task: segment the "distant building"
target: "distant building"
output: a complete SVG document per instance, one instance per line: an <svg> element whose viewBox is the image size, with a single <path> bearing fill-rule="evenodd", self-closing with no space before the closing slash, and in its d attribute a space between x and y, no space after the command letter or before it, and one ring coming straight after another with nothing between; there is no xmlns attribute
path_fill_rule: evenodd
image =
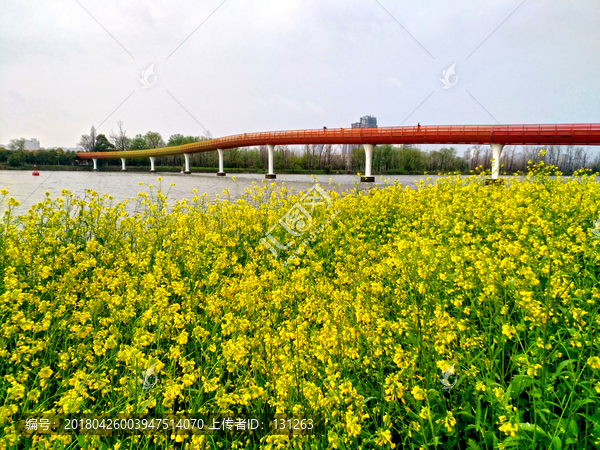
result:
<svg viewBox="0 0 600 450"><path fill-rule="evenodd" d="M368 115L360 118L360 121L351 124L351 128L378 128L376 117ZM355 144L344 144L343 151L344 155L349 155L353 149L360 146Z"/></svg>
<svg viewBox="0 0 600 450"><path fill-rule="evenodd" d="M39 141L35 138L33 138L29 140L26 139L25 142L25 149L28 150L38 150L40 149L40 145Z"/></svg>
<svg viewBox="0 0 600 450"><path fill-rule="evenodd" d="M352 124L352 128L377 128L378 126L376 117L372 116L364 116L360 118L360 122L357 122Z"/></svg>

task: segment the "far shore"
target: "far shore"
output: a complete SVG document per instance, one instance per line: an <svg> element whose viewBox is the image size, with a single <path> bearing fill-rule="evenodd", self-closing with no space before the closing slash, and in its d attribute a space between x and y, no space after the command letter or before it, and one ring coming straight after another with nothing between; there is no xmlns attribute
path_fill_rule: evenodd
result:
<svg viewBox="0 0 600 450"><path fill-rule="evenodd" d="M308 170L276 169L276 173L281 174L320 175L356 175L356 172L340 170ZM93 165L37 165L37 172L66 171L93 171ZM247 169L225 168L225 173L266 174L268 170L260 169ZM13 171L34 171L33 165L9 166L5 164L0 164L0 170ZM155 166L155 173L180 173L183 167L169 166ZM121 165L108 165L99 167L98 172L121 172ZM200 173L217 173L219 168L195 167L190 167L190 171ZM132 165L126 167L126 172L150 172L150 166L136 166ZM427 175L427 173L420 172L390 171L381 175ZM437 173L429 173L429 175L437 175ZM469 175L469 173L462 173L462 175Z"/></svg>

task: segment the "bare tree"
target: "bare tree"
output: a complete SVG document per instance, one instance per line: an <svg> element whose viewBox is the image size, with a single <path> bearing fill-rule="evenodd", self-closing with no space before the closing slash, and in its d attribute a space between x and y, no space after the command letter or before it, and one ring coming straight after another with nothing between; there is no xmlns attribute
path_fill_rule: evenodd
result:
<svg viewBox="0 0 600 450"><path fill-rule="evenodd" d="M465 156L466 156L468 168L469 170L473 170L475 168L479 165L479 161L481 150L481 146L479 145L474 145L468 150L467 151Z"/></svg>
<svg viewBox="0 0 600 450"><path fill-rule="evenodd" d="M521 162L519 170L526 171L528 166L539 163L541 159L540 152L544 147L526 145L522 147ZM531 161L531 164L528 162Z"/></svg>
<svg viewBox="0 0 600 450"><path fill-rule="evenodd" d="M325 144L318 144L317 147L318 158L317 163L317 169L322 169L323 167L323 160Z"/></svg>
<svg viewBox="0 0 600 450"><path fill-rule="evenodd" d="M16 139L12 139L9 144L9 148L12 150L20 150L22 151L26 149L26 140L23 138L20 138Z"/></svg>
<svg viewBox="0 0 600 450"><path fill-rule="evenodd" d="M573 171L574 170L578 170L585 167L585 163L586 161L584 149L581 147L577 147L574 151Z"/></svg>
<svg viewBox="0 0 600 450"><path fill-rule="evenodd" d="M325 146L324 153L324 166L329 166L331 165L332 147L332 146L333 145L329 144Z"/></svg>
<svg viewBox="0 0 600 450"><path fill-rule="evenodd" d="M570 173L573 171L574 151L574 147L571 145L567 145L566 149L564 154L563 163L561 167L561 171L568 173Z"/></svg>
<svg viewBox="0 0 600 450"><path fill-rule="evenodd" d="M501 157L501 164L504 164L503 171L510 174L510 173L514 172L515 168L515 158L516 150L514 146L505 146L502 152Z"/></svg>
<svg viewBox="0 0 600 450"><path fill-rule="evenodd" d="M89 135L82 135L82 136L78 144L80 146L87 152L91 152L95 151L96 143L96 130L94 126L92 126Z"/></svg>
<svg viewBox="0 0 600 450"><path fill-rule="evenodd" d="M117 151L126 151L130 149L131 139L126 136L126 130L123 129L123 124L122 120L117 122L118 127L118 131L115 133L111 131L109 138L115 147Z"/></svg>
<svg viewBox="0 0 600 450"><path fill-rule="evenodd" d="M597 172L600 170L600 154L597 154L593 161L592 166L593 170Z"/></svg>
<svg viewBox="0 0 600 450"><path fill-rule="evenodd" d="M482 164L485 169L490 168L491 168L492 151L490 146L485 146L482 156Z"/></svg>
<svg viewBox="0 0 600 450"><path fill-rule="evenodd" d="M266 145L262 145L260 146L259 147L259 160L262 166L268 168L268 151Z"/></svg>

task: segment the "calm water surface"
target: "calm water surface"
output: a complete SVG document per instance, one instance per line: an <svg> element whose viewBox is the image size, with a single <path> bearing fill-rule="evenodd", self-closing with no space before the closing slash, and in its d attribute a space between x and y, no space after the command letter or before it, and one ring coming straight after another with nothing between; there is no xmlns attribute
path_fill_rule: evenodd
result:
<svg viewBox="0 0 600 450"><path fill-rule="evenodd" d="M40 171L40 176L35 177L28 171L14 171L0 170L0 188L9 189L9 195L22 203L15 211L18 214L25 214L30 206L44 200L46 191L53 197L60 196L62 189L68 189L76 196L83 197L88 188L102 195L107 193L113 196L116 201L130 199L140 192L148 192L147 184L158 184L157 177L162 176L163 193L170 189L168 193L169 202L186 198L190 200L193 196L192 190L196 188L199 194L207 193L209 198L213 200L226 189L230 191L230 198L234 200L244 193L244 187L252 187L252 181L258 184L276 182L278 186L283 183L297 191L304 190L314 184L310 175L277 174L277 180L265 180L264 174L241 174L218 177L213 173L194 173L190 175L173 173L113 172L90 172ZM403 186L415 186L416 181L430 177L430 183L441 177L436 175L397 175L376 176L376 183L359 183L359 177L350 175L319 175L316 180L326 188L340 192L358 187L364 189L384 186L384 180L389 179L388 183L392 183L396 180ZM144 182L147 186L139 186L139 182ZM231 180L234 175L237 181ZM171 182L176 185L171 187Z"/></svg>

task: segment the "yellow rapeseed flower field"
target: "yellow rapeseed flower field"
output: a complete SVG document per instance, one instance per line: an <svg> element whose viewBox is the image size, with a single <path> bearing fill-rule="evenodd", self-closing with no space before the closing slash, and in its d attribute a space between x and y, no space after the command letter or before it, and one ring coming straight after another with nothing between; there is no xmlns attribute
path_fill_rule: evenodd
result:
<svg viewBox="0 0 600 450"><path fill-rule="evenodd" d="M600 187L594 176L552 177L552 168L539 165L525 178L512 178L507 185L484 185L482 176L449 176L411 190L394 184L367 191L330 192L331 208L312 212L312 228L320 231L301 249L297 240L288 251L299 250L287 266L261 243L264 234L295 206L302 194L262 182L246 190L244 197L233 202L226 191L214 202L199 194L170 206L159 186L121 204L90 190L84 198L76 198L68 191L33 206L26 215L15 216L12 211L18 203L2 190L7 208L0 227L0 368L0 449L55 449L358 448L490 449L495 448L595 448L600 439L600 315L600 233L593 224L600 216ZM214 414L266 418L278 413L312 416L322 423L321 433L293 436L241 433L193 435L174 432L151 435L104 436L87 434L28 435L17 428L26 414Z"/></svg>

